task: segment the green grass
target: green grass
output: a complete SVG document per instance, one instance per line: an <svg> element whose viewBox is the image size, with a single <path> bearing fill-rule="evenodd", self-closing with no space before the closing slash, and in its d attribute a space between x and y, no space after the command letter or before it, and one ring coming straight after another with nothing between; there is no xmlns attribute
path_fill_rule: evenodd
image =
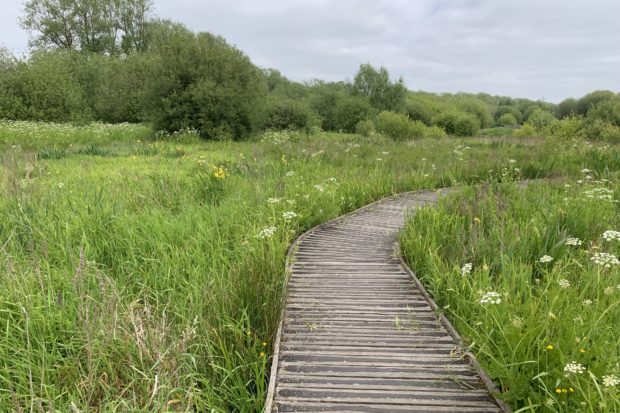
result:
<svg viewBox="0 0 620 413"><path fill-rule="evenodd" d="M322 222L387 195L408 190L579 174L585 166L612 177L620 168L618 148L603 148L579 142L542 141L536 144L472 139L426 140L396 143L386 139L322 133L311 136L285 132L269 133L251 142L204 142L191 133L151 138L147 127L128 125L100 125L76 129L52 124L0 123L0 258L0 327L0 410L169 411L257 412L262 411L273 339L280 313L285 277L283 270L286 250L296 235ZM272 237L262 237L263 229L275 227ZM289 220L282 215L289 210L299 215Z"/></svg>
<svg viewBox="0 0 620 413"><path fill-rule="evenodd" d="M463 336L465 343L480 360L482 365L504 392L503 397L516 410L558 412L620 412L619 386L605 386L604 376L620 377L620 265L601 266L591 259L599 252L620 256L620 239L606 241L602 235L609 230L620 230L618 170L608 171L599 164L585 165L598 171L577 175L563 183L535 183L522 190L513 183L458 190L440 203L439 207L421 210L410 220L401 240L405 258ZM584 373L566 373L565 366L573 361L585 367ZM484 303L483 297L490 292L499 294L500 304ZM472 264L471 272L461 269L467 263ZM609 193L612 199L598 198Z"/></svg>

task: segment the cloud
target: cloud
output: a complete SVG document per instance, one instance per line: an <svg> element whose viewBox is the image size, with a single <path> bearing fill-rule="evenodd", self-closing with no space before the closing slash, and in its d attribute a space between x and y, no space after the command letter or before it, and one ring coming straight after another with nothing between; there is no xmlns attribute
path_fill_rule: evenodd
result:
<svg viewBox="0 0 620 413"><path fill-rule="evenodd" d="M290 78L300 81L313 79L340 80L353 77L360 63L385 65L394 77L403 77L410 89L436 92L481 91L496 94L558 101L569 96L580 96L594 89L620 90L620 26L616 23L620 12L620 3L616 0L592 0L587 3L575 0L549 1L522 0L518 2L483 0L267 0L260 1L240 0L229 2L196 0L155 0L156 11L159 16L183 22L193 30L218 33L248 54L256 64L277 69ZM16 23L7 29L6 15L15 12L14 22L19 14L19 9L12 5L2 17L1 45L8 38L20 38L25 49L26 37ZM19 48L14 41L8 46Z"/></svg>

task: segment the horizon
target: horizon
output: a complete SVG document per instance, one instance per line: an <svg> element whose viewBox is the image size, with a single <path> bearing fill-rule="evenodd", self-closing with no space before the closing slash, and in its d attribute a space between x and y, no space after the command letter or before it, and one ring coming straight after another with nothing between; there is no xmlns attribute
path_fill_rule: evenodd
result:
<svg viewBox="0 0 620 413"><path fill-rule="evenodd" d="M435 93L483 93L557 103L569 97L578 98L595 90L620 91L620 30L614 18L620 14L620 3L602 0L586 5L575 1L538 4L532 0L517 4L499 4L485 0L461 0L454 2L421 1L412 5L404 1L357 2L350 0L339 2L267 1L257 5L247 0L229 4L180 0L174 3L155 0L153 13L156 17L178 21L194 31L205 31L220 35L247 55L258 67L277 70L292 81L305 82L317 79L329 82L351 80L361 63L386 67L394 79L403 78L408 90ZM29 34L18 25L24 2L4 4L0 18L0 45L19 55L27 56ZM532 10L540 10L534 16L524 16Z"/></svg>

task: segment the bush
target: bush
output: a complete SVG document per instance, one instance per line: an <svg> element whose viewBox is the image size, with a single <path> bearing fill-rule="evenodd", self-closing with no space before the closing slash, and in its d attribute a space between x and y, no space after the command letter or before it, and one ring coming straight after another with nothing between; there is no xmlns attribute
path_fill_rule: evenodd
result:
<svg viewBox="0 0 620 413"><path fill-rule="evenodd" d="M513 136L521 138L537 137L539 134L537 130L531 123L527 122L526 123L516 130L513 134Z"/></svg>
<svg viewBox="0 0 620 413"><path fill-rule="evenodd" d="M367 137L372 136L376 132L374 123L370 120L363 120L358 122L355 129L357 134L361 136Z"/></svg>
<svg viewBox="0 0 620 413"><path fill-rule="evenodd" d="M489 107L489 106L482 101L476 98L461 98L458 102L458 106L462 111L466 113L474 116L478 121L478 129L482 127L483 128L492 126L493 120Z"/></svg>
<svg viewBox="0 0 620 413"><path fill-rule="evenodd" d="M440 127L436 126L426 127L426 136L427 138L436 139L442 139L446 137L447 137L447 135L445 131Z"/></svg>
<svg viewBox="0 0 620 413"><path fill-rule="evenodd" d="M505 126L512 127L516 126L518 122L515 116L511 113L504 113L504 114L500 116L498 120L498 124L501 126Z"/></svg>
<svg viewBox="0 0 620 413"><path fill-rule="evenodd" d="M480 127L478 118L470 114L456 111L449 111L440 114L433 123L441 127L449 134L460 136L473 136L479 131Z"/></svg>
<svg viewBox="0 0 620 413"><path fill-rule="evenodd" d="M495 113L495 117L498 125L500 125L499 120L502 116L508 113L513 115L516 120L518 124L522 122L523 116L521 112L517 107L513 106L505 105L503 105L498 107Z"/></svg>
<svg viewBox="0 0 620 413"><path fill-rule="evenodd" d="M151 41L154 64L154 73L149 78L147 101L152 103L148 114L156 128L171 131L192 128L198 130L202 138L219 139L225 138L240 139L247 137L259 128L266 89L262 73L249 59L244 53L226 43L224 39L205 33L194 34L180 25L162 23L154 33Z"/></svg>
<svg viewBox="0 0 620 413"><path fill-rule="evenodd" d="M428 126L432 124L433 111L426 102L416 99L412 99L407 102L406 107L406 112L410 119L416 121L416 120L421 122Z"/></svg>
<svg viewBox="0 0 620 413"><path fill-rule="evenodd" d="M529 123L538 130L541 130L549 126L558 120L549 112L543 110L539 108L535 108L532 112L528 119L528 123Z"/></svg>
<svg viewBox="0 0 620 413"><path fill-rule="evenodd" d="M367 99L359 96L344 96L337 101L335 110L334 125L336 130L340 130L351 133L355 132L356 125L361 121L371 118L374 112L374 111Z"/></svg>
<svg viewBox="0 0 620 413"><path fill-rule="evenodd" d="M264 127L268 129L285 130L285 129L300 130L305 130L316 123L316 116L307 105L301 102L283 98L271 100L266 109Z"/></svg>
<svg viewBox="0 0 620 413"><path fill-rule="evenodd" d="M412 121L405 115L387 111L383 111L377 116L376 123L377 131L391 138L401 140L409 138L421 138L426 136L427 128L424 124L418 121Z"/></svg>
<svg viewBox="0 0 620 413"><path fill-rule="evenodd" d="M583 138L585 136L584 129L584 123L581 118L574 116L570 116L552 123L546 128L545 127L543 134L546 136L551 136L559 138L562 140L579 139Z"/></svg>

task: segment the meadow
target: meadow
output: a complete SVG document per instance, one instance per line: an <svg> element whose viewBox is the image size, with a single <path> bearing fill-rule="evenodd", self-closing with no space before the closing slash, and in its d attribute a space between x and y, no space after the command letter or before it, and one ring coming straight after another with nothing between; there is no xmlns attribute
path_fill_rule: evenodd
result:
<svg viewBox="0 0 620 413"><path fill-rule="evenodd" d="M284 260L288 246L298 234L320 223L387 195L417 189L463 186L436 209L425 210L413 217L402 239L403 254L452 319L513 406L552 411L619 411L617 387L603 385L603 376L618 377L618 296L618 266L602 267L591 260L595 251L618 255L620 241L601 238L605 230L619 230L617 181L620 173L619 147L564 139L439 138L395 142L373 133L368 136L331 133L265 132L246 142L204 140L192 129L172 134L153 134L148 127L126 124L81 126L5 121L0 124L0 374L0 411L166 411L261 412L269 373L271 346L280 313L285 281ZM523 198L511 182L532 178L554 178L550 183L526 188ZM479 291L500 293L501 304L481 304ZM586 370L564 378L565 365L574 361ZM581 245L566 246L568 238L579 238ZM481 189L470 189L469 184L492 184ZM466 277L461 274L466 263L473 264ZM547 254L552 261L539 262Z"/></svg>

